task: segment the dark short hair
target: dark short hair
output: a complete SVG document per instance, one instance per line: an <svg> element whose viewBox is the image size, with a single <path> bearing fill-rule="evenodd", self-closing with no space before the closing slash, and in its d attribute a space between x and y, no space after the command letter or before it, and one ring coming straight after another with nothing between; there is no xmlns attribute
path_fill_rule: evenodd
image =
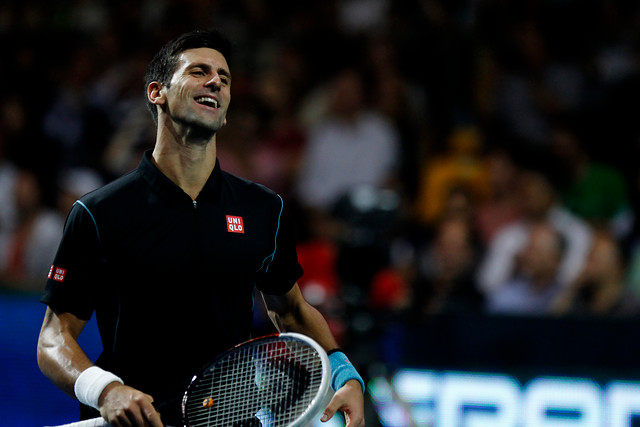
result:
<svg viewBox="0 0 640 427"><path fill-rule="evenodd" d="M212 29L208 29L204 30L198 29L183 34L165 44L155 55L148 65L145 74L145 94L150 83L154 82L158 82L164 85L169 85L172 76L178 64L178 58L181 53L189 49L206 48L211 48L221 53L229 63L231 52L231 43L223 34L216 30ZM157 123L157 111L156 106L147 99L147 106L152 115L155 122Z"/></svg>

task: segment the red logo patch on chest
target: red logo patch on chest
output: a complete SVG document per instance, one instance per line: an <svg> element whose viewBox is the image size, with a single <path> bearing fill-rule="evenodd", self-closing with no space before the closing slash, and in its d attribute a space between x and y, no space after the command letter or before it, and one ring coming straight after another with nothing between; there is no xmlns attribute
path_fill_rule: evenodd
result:
<svg viewBox="0 0 640 427"><path fill-rule="evenodd" d="M226 215L227 225L228 232L236 233L240 233L244 234L244 231L243 218L239 216L236 216Z"/></svg>

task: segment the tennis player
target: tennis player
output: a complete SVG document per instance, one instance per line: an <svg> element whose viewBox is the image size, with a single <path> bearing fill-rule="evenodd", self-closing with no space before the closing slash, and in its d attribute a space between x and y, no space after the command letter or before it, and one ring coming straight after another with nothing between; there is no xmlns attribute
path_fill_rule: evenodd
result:
<svg viewBox="0 0 640 427"><path fill-rule="evenodd" d="M330 354L334 395L321 418L326 421L341 409L350 427L364 425L363 380L340 350L322 315L304 300L296 281L303 275L297 259L292 225L282 198L268 189L222 171L216 156L217 132L224 126L231 97L230 44L219 32L198 30L185 34L165 45L150 62L146 76L146 98L158 130L154 149L144 154L136 170L79 199L71 209L41 300L48 305L38 343L38 362L42 372L63 390L81 402L81 419L102 415L112 426L156 426L181 424L180 400L193 374L216 355L250 337L256 287L261 293L272 321L281 331L298 332L312 337ZM104 351L94 365L79 346L77 338L95 311Z"/></svg>

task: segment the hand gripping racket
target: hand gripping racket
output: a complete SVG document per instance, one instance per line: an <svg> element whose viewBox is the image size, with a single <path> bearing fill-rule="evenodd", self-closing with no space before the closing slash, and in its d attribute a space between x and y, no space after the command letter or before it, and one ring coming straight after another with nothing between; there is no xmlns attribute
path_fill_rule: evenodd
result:
<svg viewBox="0 0 640 427"><path fill-rule="evenodd" d="M300 427L305 426L319 416L331 399L333 392L330 386L331 370L329 359L320 345L308 337L295 333L281 333L258 338L240 344L225 352L201 369L192 379L183 397L182 406L184 425L190 427ZM108 426L103 419L99 418L65 425L69 427Z"/></svg>

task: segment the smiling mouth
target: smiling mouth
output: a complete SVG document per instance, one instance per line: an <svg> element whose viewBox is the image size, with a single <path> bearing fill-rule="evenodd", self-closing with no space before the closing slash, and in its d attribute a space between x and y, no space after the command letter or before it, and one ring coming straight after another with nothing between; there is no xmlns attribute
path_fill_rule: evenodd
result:
<svg viewBox="0 0 640 427"><path fill-rule="evenodd" d="M195 101L200 104L212 108L218 108L218 101L213 98L205 96L201 96L203 97L199 97L195 98Z"/></svg>

